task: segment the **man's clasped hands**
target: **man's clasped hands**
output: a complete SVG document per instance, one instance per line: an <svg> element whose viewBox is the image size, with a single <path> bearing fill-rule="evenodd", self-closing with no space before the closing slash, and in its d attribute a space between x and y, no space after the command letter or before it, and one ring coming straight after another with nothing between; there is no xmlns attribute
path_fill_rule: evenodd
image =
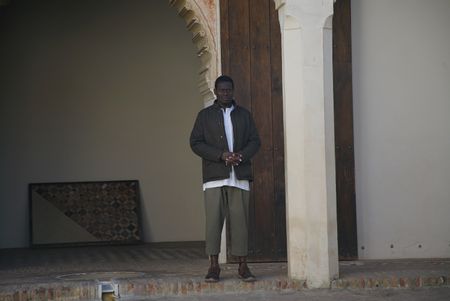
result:
<svg viewBox="0 0 450 301"><path fill-rule="evenodd" d="M222 160L225 161L225 165L228 166L228 165L235 166L239 165L242 161L242 154L233 152L224 152L222 155Z"/></svg>

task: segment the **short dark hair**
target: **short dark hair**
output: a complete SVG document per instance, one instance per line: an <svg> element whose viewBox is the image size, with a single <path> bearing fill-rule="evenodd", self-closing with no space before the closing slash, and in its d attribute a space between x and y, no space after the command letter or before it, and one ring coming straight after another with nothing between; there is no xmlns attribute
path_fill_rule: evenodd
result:
<svg viewBox="0 0 450 301"><path fill-rule="evenodd" d="M233 88L234 88L234 83L231 77L230 77L226 75L221 75L223 76L219 76L215 81L215 88L217 89L218 84L222 82L230 82Z"/></svg>

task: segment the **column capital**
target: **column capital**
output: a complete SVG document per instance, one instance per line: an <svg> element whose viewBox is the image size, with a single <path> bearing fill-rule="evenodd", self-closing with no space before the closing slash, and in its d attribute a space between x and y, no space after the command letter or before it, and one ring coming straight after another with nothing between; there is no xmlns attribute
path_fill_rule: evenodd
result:
<svg viewBox="0 0 450 301"><path fill-rule="evenodd" d="M325 0L321 1L313 0L274 0L276 9L279 10L279 14L281 26L289 26L286 29L292 26L292 19L297 20L293 23L298 23L299 27L303 28L306 27L318 27L322 28L326 27L327 20L333 13L333 5L336 0ZM284 21L286 18L291 19L291 22L285 23Z"/></svg>
<svg viewBox="0 0 450 301"><path fill-rule="evenodd" d="M277 9L277 10L286 3L286 0L274 0L275 4L275 9Z"/></svg>

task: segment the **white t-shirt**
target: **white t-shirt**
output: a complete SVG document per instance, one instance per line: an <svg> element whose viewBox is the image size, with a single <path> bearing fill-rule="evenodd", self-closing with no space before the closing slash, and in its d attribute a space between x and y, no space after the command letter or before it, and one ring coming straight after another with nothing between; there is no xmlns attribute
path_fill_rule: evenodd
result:
<svg viewBox="0 0 450 301"><path fill-rule="evenodd" d="M203 190L210 188L215 188L225 186L230 186L239 188L248 191L250 190L249 181L247 180L241 180L237 179L235 174L234 167L232 167L229 178L221 180L210 181L203 184ZM223 113L224 121L224 125L229 151L233 153L233 145L234 141L233 130L233 125L231 119L231 113L234 109L234 105L229 108L222 109Z"/></svg>

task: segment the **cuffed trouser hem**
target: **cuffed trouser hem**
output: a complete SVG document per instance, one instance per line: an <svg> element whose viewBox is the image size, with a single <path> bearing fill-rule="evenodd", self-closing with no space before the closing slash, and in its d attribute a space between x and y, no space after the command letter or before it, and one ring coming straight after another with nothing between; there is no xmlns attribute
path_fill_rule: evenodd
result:
<svg viewBox="0 0 450 301"><path fill-rule="evenodd" d="M248 219L249 197L249 192L235 187L224 186L216 188L209 188L204 191L204 195L206 219L206 246L205 250L207 255L216 255L220 253L221 234L225 218L226 216L230 226L231 248L231 254L235 256L247 256L248 252Z"/></svg>

